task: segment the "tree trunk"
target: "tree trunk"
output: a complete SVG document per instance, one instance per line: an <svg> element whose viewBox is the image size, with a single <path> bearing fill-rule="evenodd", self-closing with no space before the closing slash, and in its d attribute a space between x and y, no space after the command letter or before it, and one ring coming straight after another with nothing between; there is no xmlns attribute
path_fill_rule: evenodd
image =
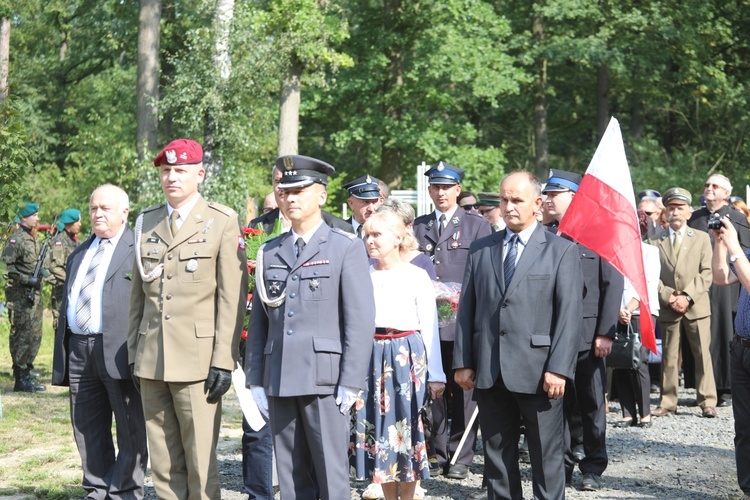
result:
<svg viewBox="0 0 750 500"><path fill-rule="evenodd" d="M8 94L8 84L9 64L10 42L10 37L11 23L9 18L3 17L0 21L0 103Z"/></svg>
<svg viewBox="0 0 750 500"><path fill-rule="evenodd" d="M233 18L235 2L234 0L218 0L214 18L214 26L215 40L213 54L213 63L216 76L216 83L211 102L206 111L204 135L204 167L206 171L206 178L207 184L213 178L221 175L223 163L220 153L220 138L217 132L217 126L223 107L223 97L231 72L231 60L229 52L229 45L230 31Z"/></svg>
<svg viewBox="0 0 750 500"><path fill-rule="evenodd" d="M149 152L156 151L158 146L157 142L159 85L159 50L161 7L161 0L141 0L139 14L138 47L137 73L136 146L138 157L142 161Z"/></svg>
<svg viewBox="0 0 750 500"><path fill-rule="evenodd" d="M538 70L534 84L535 90L534 117L534 138L535 160L535 168L537 176L541 179L546 179L548 176L548 137L546 92L547 82L547 60L541 57L537 62ZM544 37L544 22L540 13L535 13L532 22L532 35L537 46L541 47ZM541 6L544 2L536 2L537 6Z"/></svg>
<svg viewBox="0 0 750 500"><path fill-rule="evenodd" d="M298 61L296 57L292 55L292 59L286 75L281 84L279 115L279 128L278 151L279 156L298 153L299 115L301 97L300 80L303 68L302 64Z"/></svg>
<svg viewBox="0 0 750 500"><path fill-rule="evenodd" d="M609 99L610 79L608 66L603 64L598 68L597 79L597 94L596 98L597 126L597 143L603 136L609 122Z"/></svg>
<svg viewBox="0 0 750 500"><path fill-rule="evenodd" d="M387 69L383 94L384 105L384 122L389 123L398 123L402 118L402 110L399 104L399 98L404 82L403 68L404 64L404 55L402 46L395 45L388 55L389 61ZM381 162L379 178L391 188L400 187L402 179L401 164L402 152L398 149L389 145L389 137L383 136L381 146ZM387 26L398 27L400 18L403 14L402 0L384 0L384 18Z"/></svg>

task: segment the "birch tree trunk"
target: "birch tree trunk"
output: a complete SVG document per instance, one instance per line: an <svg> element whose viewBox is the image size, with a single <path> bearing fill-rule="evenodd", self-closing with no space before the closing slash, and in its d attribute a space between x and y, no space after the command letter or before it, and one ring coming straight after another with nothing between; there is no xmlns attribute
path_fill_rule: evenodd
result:
<svg viewBox="0 0 750 500"><path fill-rule="evenodd" d="M223 95L228 83L231 74L230 41L230 35L234 12L235 0L217 0L213 24L215 37L213 52L213 64L215 72L216 84L211 103L206 110L204 134L204 167L206 171L206 182L208 183L215 177L220 176L223 168L223 163L220 153L220 135L217 131L223 106Z"/></svg>
<svg viewBox="0 0 750 500"><path fill-rule="evenodd" d="M138 45L137 75L136 144L138 159L143 160L148 153L156 150L158 146L157 142L159 86L159 50L161 7L161 0L141 0L139 14Z"/></svg>
<svg viewBox="0 0 750 500"><path fill-rule="evenodd" d="M298 154L299 115L301 100L301 83L300 81L303 68L302 64L293 55L288 71L281 84L279 115L279 128L278 151L278 156L293 154Z"/></svg>
<svg viewBox="0 0 750 500"><path fill-rule="evenodd" d="M11 23L9 18L3 18L0 21L0 102L6 98L8 94L9 55L10 51L10 37Z"/></svg>

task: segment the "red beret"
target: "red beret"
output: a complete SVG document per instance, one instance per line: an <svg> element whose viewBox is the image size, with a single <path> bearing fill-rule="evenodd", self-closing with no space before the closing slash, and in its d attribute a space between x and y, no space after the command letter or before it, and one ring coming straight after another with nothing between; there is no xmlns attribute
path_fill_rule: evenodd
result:
<svg viewBox="0 0 750 500"><path fill-rule="evenodd" d="M154 160L154 165L157 167L164 164L174 165L191 164L197 164L203 162L203 151L201 145L194 141L186 139L178 139L171 142L158 154Z"/></svg>

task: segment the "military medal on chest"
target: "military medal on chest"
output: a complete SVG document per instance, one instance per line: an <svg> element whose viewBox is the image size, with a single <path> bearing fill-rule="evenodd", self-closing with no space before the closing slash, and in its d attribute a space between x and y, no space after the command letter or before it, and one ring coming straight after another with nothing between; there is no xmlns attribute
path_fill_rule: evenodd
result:
<svg viewBox="0 0 750 500"><path fill-rule="evenodd" d="M191 259L187 262L186 267L186 271L191 273L196 271L198 268L198 261L195 259Z"/></svg>
<svg viewBox="0 0 750 500"><path fill-rule="evenodd" d="M458 241L460 237L460 231L456 231L452 236L452 241L450 245L452 249L456 249L460 247L461 243Z"/></svg>
<svg viewBox="0 0 750 500"><path fill-rule="evenodd" d="M268 287L268 290L269 296L274 297L278 297L281 291L280 281L271 281Z"/></svg>
<svg viewBox="0 0 750 500"><path fill-rule="evenodd" d="M309 287L311 291L313 291L317 290L320 284L320 281L316 278L310 281Z"/></svg>

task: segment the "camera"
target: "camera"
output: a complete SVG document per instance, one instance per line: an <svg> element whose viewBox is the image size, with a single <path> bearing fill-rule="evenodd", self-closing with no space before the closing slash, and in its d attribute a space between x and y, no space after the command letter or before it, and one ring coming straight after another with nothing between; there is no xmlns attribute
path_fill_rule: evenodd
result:
<svg viewBox="0 0 750 500"><path fill-rule="evenodd" d="M720 230L723 226L722 221L721 223L722 216L718 214L714 214L708 219L707 224L707 229L710 230Z"/></svg>

